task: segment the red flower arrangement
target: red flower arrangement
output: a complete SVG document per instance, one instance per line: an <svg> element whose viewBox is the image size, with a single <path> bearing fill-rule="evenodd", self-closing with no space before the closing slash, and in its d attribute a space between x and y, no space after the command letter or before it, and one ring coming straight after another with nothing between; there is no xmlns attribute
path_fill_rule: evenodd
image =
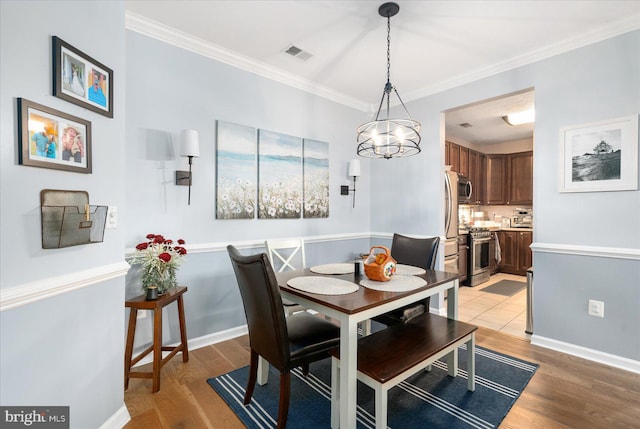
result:
<svg viewBox="0 0 640 429"><path fill-rule="evenodd" d="M142 281L142 286L145 291L150 286L156 286L159 293L164 293L168 288L177 286L176 275L176 271L182 262L182 257L188 253L184 246L185 242L183 239L177 240L177 245L170 239L166 239L163 235L157 234L146 234L147 241L136 245L136 253L127 259L133 265L139 265L143 268Z"/></svg>

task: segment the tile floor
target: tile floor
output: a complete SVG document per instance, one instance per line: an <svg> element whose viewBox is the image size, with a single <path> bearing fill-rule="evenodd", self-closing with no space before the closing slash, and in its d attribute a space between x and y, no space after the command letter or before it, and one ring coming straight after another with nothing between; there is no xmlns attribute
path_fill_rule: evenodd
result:
<svg viewBox="0 0 640 429"><path fill-rule="evenodd" d="M526 282L526 277L508 274L499 273L492 276L488 282L474 287L460 286L459 293L459 320L522 338L530 339L530 335L525 333L526 319L526 288L511 297L482 291L481 289L501 280L512 280Z"/></svg>

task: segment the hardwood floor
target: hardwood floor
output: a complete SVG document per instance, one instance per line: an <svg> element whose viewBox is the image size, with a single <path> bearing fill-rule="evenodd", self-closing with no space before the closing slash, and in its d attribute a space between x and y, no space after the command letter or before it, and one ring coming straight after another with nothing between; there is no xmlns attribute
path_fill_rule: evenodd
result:
<svg viewBox="0 0 640 429"><path fill-rule="evenodd" d="M579 358L532 345L527 340L479 327L476 338L478 345L530 361L538 363L540 367L522 394L501 424L501 429L562 428L601 429L629 428L638 429L640 425L640 375L599 364ZM244 336L189 352L189 362L185 364L178 355L163 367L160 392L151 394L151 379L132 379L125 394L125 401L132 419L124 429L183 429L196 429L205 428L226 429L245 428L234 414L206 382L207 379L247 365L249 360L248 337ZM290 405L295 407L295 397Z"/></svg>

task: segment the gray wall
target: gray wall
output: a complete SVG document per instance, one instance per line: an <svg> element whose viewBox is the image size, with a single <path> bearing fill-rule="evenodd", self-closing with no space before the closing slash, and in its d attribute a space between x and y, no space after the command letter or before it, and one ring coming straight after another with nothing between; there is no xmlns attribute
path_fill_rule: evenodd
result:
<svg viewBox="0 0 640 429"><path fill-rule="evenodd" d="M358 111L134 32L127 31L127 110L126 143L127 211L121 214L126 231L126 245L130 250L149 233L161 233L174 239L182 238L199 248L186 256L185 264L179 269L178 280L189 288L185 300L188 335L193 338L245 325L244 312L225 246L230 243L254 243L245 252L260 252L265 239L301 236L307 238L306 248L308 265L346 260L369 248L369 162L362 161L362 178L357 182L356 208L352 208L352 197L340 196L339 185L353 184L347 176L347 162L354 157L354 124L364 122L369 116ZM215 133L216 119L305 138L328 142L330 155L330 216L324 219L250 220L215 220ZM200 156L193 159L193 185L191 191L191 205L187 205L187 188L174 185L174 171L188 169L187 159L179 156L179 132L184 128L199 130ZM138 270L134 269L127 276L127 297L141 294ZM144 322L134 345L137 350L143 349L151 338L150 322ZM178 341L179 333L175 330L165 333L166 341ZM338 237L326 241L325 236Z"/></svg>
<svg viewBox="0 0 640 429"><path fill-rule="evenodd" d="M0 6L0 84L1 164L0 203L1 208L0 285L4 305L7 297L21 291L34 291L35 302L3 310L0 314L0 396L2 405L70 405L71 428L85 429L99 427L124 407L122 372L124 346L124 275L110 272L123 263L124 229L107 230L103 243L52 250L41 249L39 193L44 188L88 191L91 204L124 206L124 166L120 161L124 152L125 96L125 50L124 1L78 1L1 1ZM18 96L85 119L92 123L93 173L89 175L18 165L16 100ZM57 36L114 70L114 118L111 119L52 96L51 35ZM67 292L39 301L56 288Z"/></svg>
<svg viewBox="0 0 640 429"><path fill-rule="evenodd" d="M61 286L68 292L0 312L1 405L72 405L72 428L98 428L123 407L122 374L125 314L123 300L140 292L135 272L105 279L98 274L122 263L124 256L148 231L186 239L192 249L179 273L179 281L190 288L185 298L188 337L193 340L243 325L243 312L224 246L231 242L241 245L245 252L260 252L262 239L276 237L306 236L309 265L349 258L374 243L385 242L392 231L434 236L443 234L443 110L529 87L536 87L537 117L534 146L535 243L536 294L535 299L536 336L636 361L640 360L637 307L640 303L638 250L640 246L640 191L559 195L557 180L559 127L632 114L640 112L640 35L638 31L410 103L407 108L423 125L423 154L401 161L364 161L355 210L349 197L340 196L338 186L350 183L346 177L347 160L355 157L354 128L370 116L129 31L125 31L123 2L0 2L0 41L1 205L0 285L4 300L7 293ZM225 221L215 220L215 122L219 119L330 143L331 195L330 219ZM86 175L17 165L15 97L23 97L89 120L93 123L94 173ZM42 188L89 190L91 202L119 206L119 229L107 230L103 244L44 251L40 248L39 193ZM56 35L114 69L115 116L112 120L51 96L50 35ZM195 160L191 207L186 204L187 188L173 186L174 170L186 168L186 160L178 157L178 134L183 127L200 131L201 156ZM605 319L586 318L586 302L590 298L605 300ZM167 340L177 340L177 322L173 309L165 318ZM142 319L136 348L149 340L148 319ZM575 254L579 246L603 250L601 256ZM163 162L148 156L149 148L170 154ZM613 258L616 249L628 250L631 258ZM559 254L543 250L553 245L564 246ZM23 374L35 374L32 384L25 384ZM83 287L72 290L78 280Z"/></svg>
<svg viewBox="0 0 640 429"><path fill-rule="evenodd" d="M415 233L443 234L442 205L436 204L442 197L441 169L444 153L440 113L448 109L531 87L535 88L536 116L534 135L534 207L535 325L533 342L552 340L633 360L640 361L640 334L629 332L629 326L639 326L640 287L640 191L573 193L559 193L559 134L562 127L639 114L640 108L640 30L629 33L410 103L406 106L413 116L423 124L424 155L399 162L372 162L372 188L386 197L372 199L372 231L390 231L409 224ZM605 319L586 316L588 299L604 300ZM620 252L629 255L622 260L618 258ZM550 249L559 246L561 250L550 253Z"/></svg>

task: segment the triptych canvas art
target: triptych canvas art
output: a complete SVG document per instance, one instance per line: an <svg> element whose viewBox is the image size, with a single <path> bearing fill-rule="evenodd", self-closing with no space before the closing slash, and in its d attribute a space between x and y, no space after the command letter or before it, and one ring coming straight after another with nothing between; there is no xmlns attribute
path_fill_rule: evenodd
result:
<svg viewBox="0 0 640 429"><path fill-rule="evenodd" d="M307 139L222 121L217 121L217 162L216 219L270 219L325 218L329 217L329 150L328 143Z"/></svg>

